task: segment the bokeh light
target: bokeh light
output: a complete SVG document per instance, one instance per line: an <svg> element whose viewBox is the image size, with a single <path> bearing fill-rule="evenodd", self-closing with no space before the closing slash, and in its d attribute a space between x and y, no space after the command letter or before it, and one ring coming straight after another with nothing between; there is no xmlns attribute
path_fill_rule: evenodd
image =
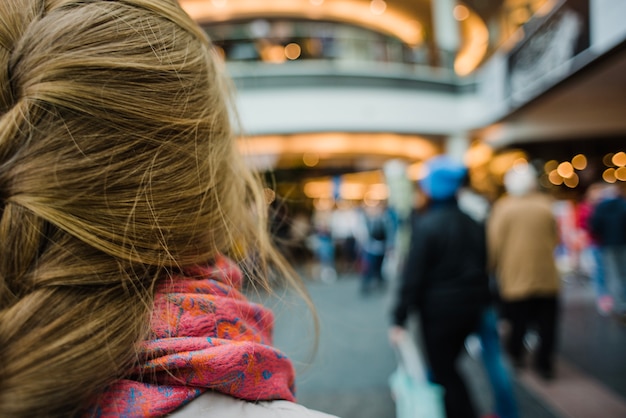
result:
<svg viewBox="0 0 626 418"><path fill-rule="evenodd" d="M563 182L563 178L558 174L557 170L552 170L549 174L548 178L551 184L552 183L554 185L561 185Z"/></svg>
<svg viewBox="0 0 626 418"><path fill-rule="evenodd" d="M574 156L572 160L572 165L575 169L580 170L584 170L587 166L588 162L586 156L582 154L577 154L579 155Z"/></svg>
<svg viewBox="0 0 626 418"><path fill-rule="evenodd" d="M296 43L291 43L287 45L286 45L284 49L284 53L286 58L290 60L295 60L300 57L301 53L301 46Z"/></svg>
<svg viewBox="0 0 626 418"><path fill-rule="evenodd" d="M571 178L574 173L574 168L571 163L567 162L563 162L561 163L560 163L557 169L558 174L562 177L565 178Z"/></svg>
<svg viewBox="0 0 626 418"><path fill-rule="evenodd" d="M574 173L569 177L564 179L564 183L567 187L572 188L574 188L578 186L579 182L579 178L577 174L575 173Z"/></svg>
<svg viewBox="0 0 626 418"><path fill-rule="evenodd" d="M557 169L559 164L558 161L554 160L550 160L545 163L544 168L545 173L548 174L554 170L556 170Z"/></svg>
<svg viewBox="0 0 626 418"><path fill-rule="evenodd" d="M620 167L626 166L626 153L624 152L619 152L615 154L614 154L611 160L614 165Z"/></svg>
<svg viewBox="0 0 626 418"><path fill-rule="evenodd" d="M611 183L615 183L617 179L616 176L616 170L613 168L607 168L603 173L602 178L603 178L605 182Z"/></svg>

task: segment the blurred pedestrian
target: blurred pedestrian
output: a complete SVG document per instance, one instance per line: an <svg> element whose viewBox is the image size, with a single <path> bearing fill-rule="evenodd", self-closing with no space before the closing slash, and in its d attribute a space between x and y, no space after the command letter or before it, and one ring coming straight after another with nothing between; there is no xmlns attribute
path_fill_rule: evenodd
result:
<svg viewBox="0 0 626 418"><path fill-rule="evenodd" d="M493 302L483 311L478 328L475 335L471 335L466 341L466 347L471 355L475 352L472 347L476 347L475 340L480 344L480 352L484 367L494 395L496 418L519 418L519 413L515 396L511 374L504 354L501 347L501 340L498 325L498 314ZM470 188L464 187L458 193L459 208L484 227L490 208L488 200ZM496 288L493 277L490 277L489 285L494 303L497 299Z"/></svg>
<svg viewBox="0 0 626 418"><path fill-rule="evenodd" d="M534 367L541 376L548 379L554 375L554 355L556 346L558 301L560 279L554 259L554 252L559 240L552 199L537 190L536 171L528 164L515 166L505 174L504 183L508 195L496 201L487 223L487 233L490 264L496 275L503 314L510 323L511 331L506 344L506 348L515 366L521 368L524 364L524 338L529 326L537 326L540 343L534 359Z"/></svg>
<svg viewBox="0 0 626 418"><path fill-rule="evenodd" d="M603 190L602 197L591 217L590 223L593 232L598 238L608 286L613 297L613 312L622 322L626 323L626 200L617 185L607 185Z"/></svg>
<svg viewBox="0 0 626 418"><path fill-rule="evenodd" d="M601 200L605 183L594 183L586 191L583 200L576 206L576 222L577 226L584 234L584 242L581 259L587 262L589 266L588 270L594 289L597 308L599 313L603 315L607 315L611 313L613 309L613 299L607 285L604 270L604 261L603 261L598 238L592 229L591 222L591 217L597 205Z"/></svg>
<svg viewBox="0 0 626 418"><path fill-rule="evenodd" d="M421 180L420 185L428 200L425 210L413 219L410 246L393 312L393 325L390 331L390 337L393 341L403 334L407 317L412 313L419 313L423 341L428 363L434 382L444 387L446 416L450 418L473 418L476 414L466 386L457 368L456 362L463 348L466 337L478 328L482 314L489 301L488 278L486 272L486 254L484 230L479 224L459 209L455 195L467 175L465 166L445 156L432 158L427 164L427 175Z"/></svg>
<svg viewBox="0 0 626 418"><path fill-rule="evenodd" d="M357 239L361 255L362 268L360 289L362 294L367 294L375 287L381 290L385 285L385 279L383 276L383 263L387 252L388 246L391 241L392 229L391 221L385 208L382 204L372 206L365 206L362 211L362 215L360 232L357 232Z"/></svg>
<svg viewBox="0 0 626 418"><path fill-rule="evenodd" d="M0 417L269 417L328 417L294 403L294 366L272 343L273 315L268 309L249 301L240 291L245 281L253 280L269 290L269 272L274 272L305 295L303 285L270 240L267 205L261 181L247 166L238 151L228 81L223 72L224 66L203 31L174 0L1 0L0 5L0 295ZM235 250L244 257L236 264L229 257Z"/></svg>

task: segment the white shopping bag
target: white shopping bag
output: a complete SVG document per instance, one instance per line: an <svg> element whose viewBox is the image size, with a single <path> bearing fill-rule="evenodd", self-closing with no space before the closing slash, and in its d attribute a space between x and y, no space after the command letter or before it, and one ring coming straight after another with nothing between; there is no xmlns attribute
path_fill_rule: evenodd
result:
<svg viewBox="0 0 626 418"><path fill-rule="evenodd" d="M445 418L445 412L443 400L443 390L441 386L428 381L426 371L425 364L417 347L407 333L398 343L396 347L399 362L398 367L392 374L389 379L390 388L396 405L396 418Z"/></svg>

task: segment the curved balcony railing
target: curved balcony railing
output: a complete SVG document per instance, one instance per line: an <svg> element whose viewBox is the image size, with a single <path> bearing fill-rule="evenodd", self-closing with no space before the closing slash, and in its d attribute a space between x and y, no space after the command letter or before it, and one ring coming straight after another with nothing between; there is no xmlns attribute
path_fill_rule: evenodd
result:
<svg viewBox="0 0 626 418"><path fill-rule="evenodd" d="M425 46L410 46L396 38L364 28L336 22L285 20L258 20L211 24L204 26L219 53L223 56L235 78L245 83L246 87L261 85L275 87L292 83L299 85L337 83L366 83L370 85L382 82L386 87L390 86L389 80L396 80L399 86L450 90L461 81L451 66L433 66L430 57L430 53Z"/></svg>

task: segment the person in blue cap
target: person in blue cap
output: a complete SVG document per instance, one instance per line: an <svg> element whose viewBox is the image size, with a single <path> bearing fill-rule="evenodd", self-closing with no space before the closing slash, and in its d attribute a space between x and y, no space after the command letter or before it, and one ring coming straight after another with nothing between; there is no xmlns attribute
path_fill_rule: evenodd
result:
<svg viewBox="0 0 626 418"><path fill-rule="evenodd" d="M411 241L393 311L393 325L390 331L390 339L398 341L405 332L405 324L410 314L419 313L423 341L429 368L432 374L432 380L443 387L445 391L444 400L447 418L474 418L476 413L465 384L456 366L457 359L463 348L466 337L477 330L482 313L490 301L488 278L486 267L486 248L484 228L458 208L456 193L466 180L467 170L462 164L446 156L437 156L426 163L427 174L418 184L428 199L425 209L412 220Z"/></svg>

